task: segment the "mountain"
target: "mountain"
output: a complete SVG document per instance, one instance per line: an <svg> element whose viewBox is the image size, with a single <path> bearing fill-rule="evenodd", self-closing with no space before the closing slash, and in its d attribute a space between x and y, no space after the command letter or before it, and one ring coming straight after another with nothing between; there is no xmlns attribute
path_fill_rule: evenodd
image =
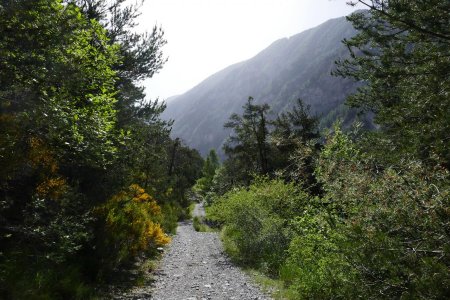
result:
<svg viewBox="0 0 450 300"><path fill-rule="evenodd" d="M341 42L345 38L353 36L356 32L352 26L345 18L332 19L314 28L310 29L291 37L278 40L251 59L230 66L214 74L184 94L177 96L169 102L162 118L175 120L172 131L173 137L180 137L188 146L196 148L204 155L213 147L223 157L221 146L230 133L222 127L232 113L240 113L244 104L249 96L254 97L256 103L268 103L271 107L273 116L290 108L298 98L302 98L311 108L312 113L324 117L333 116L342 112L343 103L347 95L355 90L356 83L348 79L337 78L330 74L335 67L335 60L348 56L348 51Z"/></svg>

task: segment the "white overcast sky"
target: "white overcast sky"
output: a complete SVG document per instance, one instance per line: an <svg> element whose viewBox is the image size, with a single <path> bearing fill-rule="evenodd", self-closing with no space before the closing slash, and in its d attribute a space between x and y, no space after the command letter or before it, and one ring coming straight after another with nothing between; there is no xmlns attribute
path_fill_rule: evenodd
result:
<svg viewBox="0 0 450 300"><path fill-rule="evenodd" d="M162 100L174 95L182 94L216 72L232 64L248 59L252 57L278 39L291 36L318 25L329 19L347 15L357 8L346 5L347 0L146 0L141 10L142 14L139 20L139 29L151 31L154 25L161 26L165 32L165 37L168 43L163 49L164 54L169 59L161 71L152 78L144 82L148 99L154 99L158 97Z"/></svg>

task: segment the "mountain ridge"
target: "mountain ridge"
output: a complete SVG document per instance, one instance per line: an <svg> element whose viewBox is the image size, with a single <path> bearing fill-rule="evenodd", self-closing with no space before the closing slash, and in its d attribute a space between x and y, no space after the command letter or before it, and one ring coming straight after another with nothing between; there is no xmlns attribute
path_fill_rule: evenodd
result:
<svg viewBox="0 0 450 300"><path fill-rule="evenodd" d="M175 120L173 126L172 135L185 141L188 146L196 148L204 155L212 148L216 149L223 156L221 147L230 132L222 127L232 113L240 113L243 105L249 96L255 97L255 103L268 103L271 107L274 115L290 108L297 98L301 98L310 105L312 114L326 115L341 105L348 94L354 90L356 86L355 82L345 79L333 77L329 74L335 68L334 61L347 56L348 52L341 42L344 38L352 37L356 32L344 17L329 20L319 25L287 38L278 39L250 59L233 64L213 74L182 95L178 96L169 102L162 118Z"/></svg>

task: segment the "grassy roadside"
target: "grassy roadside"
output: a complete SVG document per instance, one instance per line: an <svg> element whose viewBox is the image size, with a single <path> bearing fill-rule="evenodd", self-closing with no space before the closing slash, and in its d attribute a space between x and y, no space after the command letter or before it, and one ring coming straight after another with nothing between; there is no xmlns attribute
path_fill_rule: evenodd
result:
<svg viewBox="0 0 450 300"><path fill-rule="evenodd" d="M93 299L111 299L118 295L126 296L134 290L134 289L151 285L154 280L154 272L158 267L162 257L162 252L160 253L151 255L151 257L145 257L138 260L133 264L126 268L118 270L112 274L110 274L109 282L107 285L99 286L97 289L97 294L98 296Z"/></svg>
<svg viewBox="0 0 450 300"><path fill-rule="evenodd" d="M213 228L209 226L205 223L205 219L202 217L195 216L193 219L193 225L194 229L198 232L218 232L219 230L215 228Z"/></svg>
<svg viewBox="0 0 450 300"><path fill-rule="evenodd" d="M254 269L243 269L244 272L249 275L254 282L259 285L264 292L269 294L275 300L284 300L297 299L296 295L295 295L285 287L283 281L271 278L259 271Z"/></svg>

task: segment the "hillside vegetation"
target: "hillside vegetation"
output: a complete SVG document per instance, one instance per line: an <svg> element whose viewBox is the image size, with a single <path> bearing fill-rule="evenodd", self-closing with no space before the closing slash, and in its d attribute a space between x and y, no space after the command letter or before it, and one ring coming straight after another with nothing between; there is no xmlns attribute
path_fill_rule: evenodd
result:
<svg viewBox="0 0 450 300"><path fill-rule="evenodd" d="M443 299L449 296L450 237L449 208L450 191L449 162L450 63L449 4L441 1L360 1L370 8L370 12L358 12L348 17L359 33L344 43L350 51L350 58L338 62L336 74L366 83L347 99L348 104L372 113L380 130L367 132L358 122L345 132L338 121L323 137L318 134L318 121L301 101L292 109L274 119L269 116L269 104L258 104L250 97L240 113L232 114L225 126L232 131L223 148L227 158L222 165L215 168L214 176L207 175L197 181L196 188L207 204L207 223L220 227L226 250L237 263L255 269L281 282L285 289L284 296L290 299ZM213 152L207 157L212 160Z"/></svg>

